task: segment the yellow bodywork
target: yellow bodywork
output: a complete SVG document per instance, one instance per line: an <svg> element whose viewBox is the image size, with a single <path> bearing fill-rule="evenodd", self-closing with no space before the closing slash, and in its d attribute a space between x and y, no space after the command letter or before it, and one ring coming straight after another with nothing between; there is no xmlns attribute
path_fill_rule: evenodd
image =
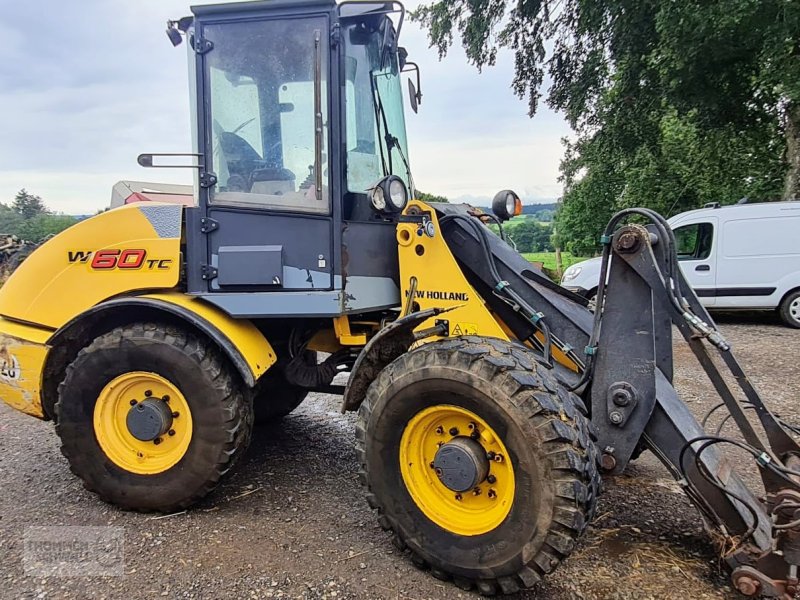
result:
<svg viewBox="0 0 800 600"><path fill-rule="evenodd" d="M264 336L250 321L233 318L214 306L177 290L181 269L182 207L174 204L140 203L114 209L76 224L38 248L0 289L0 398L15 409L39 418L45 418L41 397L42 375L53 335L65 325L106 301L129 297L150 290L163 290L136 297L160 301L188 311L226 338L241 357L256 382L276 361L276 354Z"/></svg>
<svg viewBox="0 0 800 600"><path fill-rule="evenodd" d="M467 281L441 233L436 213L422 202L412 201L406 209L416 208L429 214L435 226L435 234L433 238L420 231L416 223L399 223L397 229L397 234L403 307L406 313L410 301L416 302L421 310L434 307L443 308L456 307L447 313L446 319L450 322L450 336L471 335L487 336L509 341L509 337L478 294ZM420 325L419 329L435 326L435 319L431 319ZM413 298L411 298L412 278L417 279Z"/></svg>
<svg viewBox="0 0 800 600"><path fill-rule="evenodd" d="M105 212L72 226L37 249L0 289L0 315L56 329L90 308L112 297L144 289L170 289L178 284L181 268L180 244L182 224L182 206L151 203L138 203Z"/></svg>
<svg viewBox="0 0 800 600"><path fill-rule="evenodd" d="M207 303L200 299L178 292L166 292L146 295L141 297L164 301L185 308L204 320L225 335L233 346L242 354L256 381L277 361L276 353L269 342L253 323L244 319L234 319L216 307Z"/></svg>
<svg viewBox="0 0 800 600"><path fill-rule="evenodd" d="M0 398L12 407L26 414L40 418L44 416L41 403L41 373L48 349L45 344L51 333L50 331L8 321L0 317Z"/></svg>

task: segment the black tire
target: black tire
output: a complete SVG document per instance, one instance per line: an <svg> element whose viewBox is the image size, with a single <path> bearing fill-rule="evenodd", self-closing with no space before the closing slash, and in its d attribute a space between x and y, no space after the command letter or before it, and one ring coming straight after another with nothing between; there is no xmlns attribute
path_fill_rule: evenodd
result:
<svg viewBox="0 0 800 600"><path fill-rule="evenodd" d="M273 365L259 381L253 391L255 419L256 425L264 425L276 422L294 411L305 399L310 391L309 389L289 383L285 375L285 368L288 362L288 358L283 358ZM316 365L318 357L317 352L305 350L303 357L305 362L310 365Z"/></svg>
<svg viewBox="0 0 800 600"><path fill-rule="evenodd" d="M178 328L154 323L137 323L117 328L99 337L81 351L67 369L65 378L59 387L56 430L62 441L61 451L69 462L72 472L83 480L85 487L105 501L127 510L171 512L187 508L208 494L234 466L249 445L253 424L253 413L250 393L245 393L239 376L215 346ZM96 438L93 421L94 406L103 388L116 377L133 370L159 374L178 387L190 407L193 427L188 449L176 466L158 474L142 475L125 470L108 458Z"/></svg>
<svg viewBox="0 0 800 600"><path fill-rule="evenodd" d="M512 593L535 585L574 549L576 541L593 518L600 484L596 450L582 401L559 384L547 369L536 364L531 353L517 345L493 339L466 337L427 344L398 358L386 368L372 384L359 411L356 432L361 481L367 488L369 505L378 510L381 527L393 532L396 546L410 550L414 563L430 570L437 578L451 578L462 589L476 587L481 594ZM405 426L413 416L426 407L444 402L475 412L505 439L517 480L512 508L501 524L487 533L463 537L445 530L426 517L408 493L400 470L398 449Z"/></svg>
<svg viewBox="0 0 800 600"><path fill-rule="evenodd" d="M255 424L264 425L278 421L296 409L308 395L310 390L288 383L278 365L274 365L260 380L253 392L253 402L255 417Z"/></svg>
<svg viewBox="0 0 800 600"><path fill-rule="evenodd" d="M786 325L795 328L800 328L800 290L796 290L789 293L783 300L779 308L779 314Z"/></svg>

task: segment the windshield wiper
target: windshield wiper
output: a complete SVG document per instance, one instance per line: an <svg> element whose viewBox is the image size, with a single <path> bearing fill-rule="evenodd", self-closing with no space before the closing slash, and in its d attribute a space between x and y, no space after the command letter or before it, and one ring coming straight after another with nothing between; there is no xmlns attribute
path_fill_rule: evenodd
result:
<svg viewBox="0 0 800 600"><path fill-rule="evenodd" d="M376 118L376 122L380 125L382 122L384 133L384 139L388 155L388 170L387 167L387 161L384 155L383 145L379 143L384 173L384 177L393 174L392 149L396 148L405 167L409 184L411 197L415 196L415 188L409 162L397 137L389 131L388 122L380 93L377 85L375 81L378 76L371 72L371 81Z"/></svg>

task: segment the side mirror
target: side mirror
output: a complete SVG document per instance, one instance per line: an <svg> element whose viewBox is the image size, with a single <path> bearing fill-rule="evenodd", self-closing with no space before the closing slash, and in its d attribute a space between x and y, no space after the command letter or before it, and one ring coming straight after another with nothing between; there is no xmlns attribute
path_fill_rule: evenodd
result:
<svg viewBox="0 0 800 600"><path fill-rule="evenodd" d="M200 169L204 168L202 164L203 155L195 153L142 153L137 158L137 162L141 167L150 168L187 168ZM191 164L155 164L155 157L186 158L191 159Z"/></svg>
<svg viewBox="0 0 800 600"><path fill-rule="evenodd" d="M415 62L405 61L405 67L402 72L408 73L415 72L416 74L416 87L413 82L409 77L408 86L411 106L413 111L417 114L419 105L422 103L421 80L421 76L419 67Z"/></svg>

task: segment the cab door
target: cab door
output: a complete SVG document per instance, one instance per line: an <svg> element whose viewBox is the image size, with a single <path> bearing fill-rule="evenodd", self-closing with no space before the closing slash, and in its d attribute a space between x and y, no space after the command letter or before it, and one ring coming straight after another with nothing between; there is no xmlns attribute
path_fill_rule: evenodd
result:
<svg viewBox="0 0 800 600"><path fill-rule="evenodd" d="M198 135L205 168L200 175L200 260L188 267L196 271L189 281L200 282L201 293L323 291L334 289L337 255L329 173L327 140L329 115L329 15L286 15L272 11L260 18L255 15L214 15L196 20L195 46L202 49L198 59Z"/></svg>
<svg viewBox="0 0 800 600"><path fill-rule="evenodd" d="M687 281L694 289L703 305L712 307L716 302L716 280L717 274L716 261L718 242L717 221L716 217L710 217L701 222L678 226L674 230L678 260L683 273Z"/></svg>

